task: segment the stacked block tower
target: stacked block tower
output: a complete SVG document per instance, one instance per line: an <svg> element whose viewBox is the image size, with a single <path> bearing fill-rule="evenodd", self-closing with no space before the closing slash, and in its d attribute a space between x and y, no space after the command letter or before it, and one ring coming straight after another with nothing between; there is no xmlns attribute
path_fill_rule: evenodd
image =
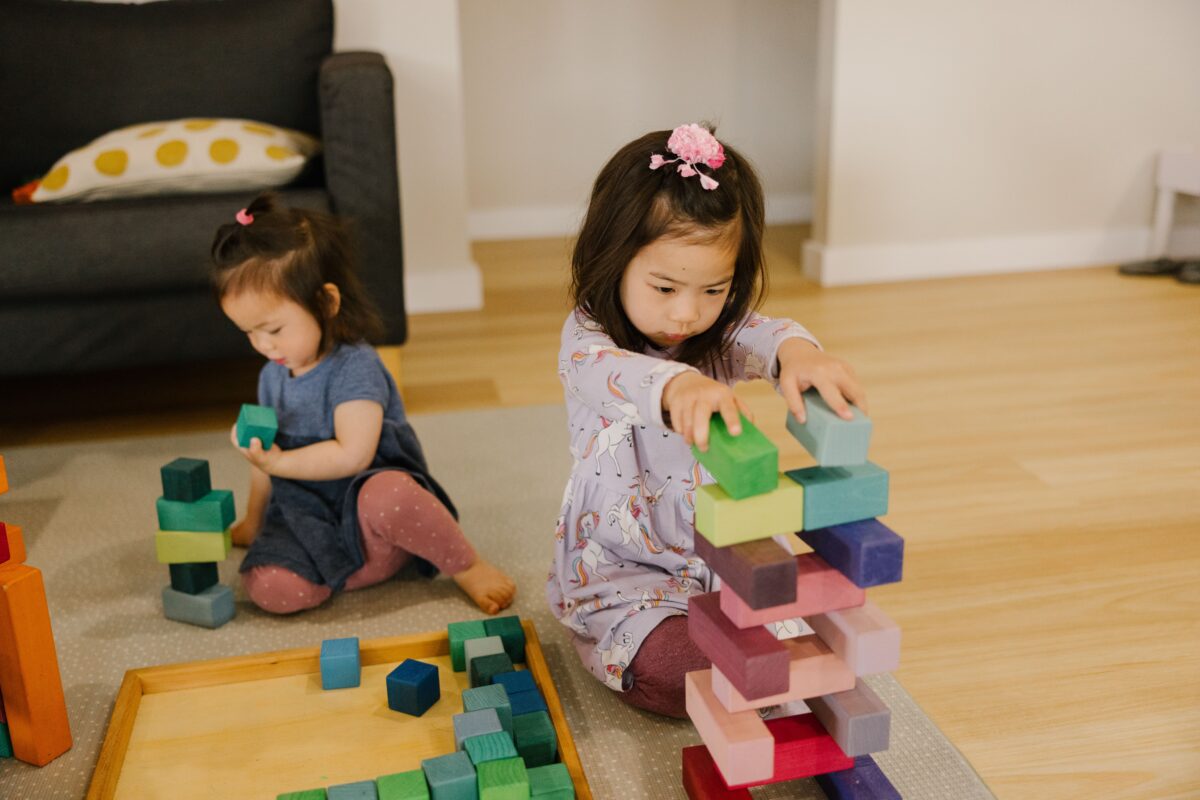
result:
<svg viewBox="0 0 1200 800"><path fill-rule="evenodd" d="M212 490L209 463L201 459L179 458L161 467L163 494L156 502L159 529L156 535L157 560L169 566L170 584L161 591L165 617L170 619L210 628L220 627L234 617L235 609L232 589L219 583L218 563L227 557L231 548L231 527L235 518L234 498L230 490Z"/></svg>
<svg viewBox="0 0 1200 800"><path fill-rule="evenodd" d="M0 757L14 757L37 766L43 766L69 749L72 741L42 575L37 568L25 564L26 552L20 526L0 522ZM0 495L9 489L4 461L0 455Z"/></svg>
<svg viewBox="0 0 1200 800"><path fill-rule="evenodd" d="M872 423L855 408L853 421L840 419L814 391L805 394L807 421L802 425L789 413L788 429L816 459L818 466L779 473L777 448L744 417L740 436L730 436L720 416L711 419L709 452L694 454L717 480L696 494L695 549L721 579L720 590L689 599L689 633L713 667L686 675L686 708L705 744L683 749L683 782L691 800L750 800L749 787L815 776L829 798L865 800L900 797L870 756L889 747L890 711L861 677L898 668L900 629L864 596L867 588L901 580L904 541L876 518L888 512L888 472L866 460ZM796 536L810 552L792 555Z"/></svg>

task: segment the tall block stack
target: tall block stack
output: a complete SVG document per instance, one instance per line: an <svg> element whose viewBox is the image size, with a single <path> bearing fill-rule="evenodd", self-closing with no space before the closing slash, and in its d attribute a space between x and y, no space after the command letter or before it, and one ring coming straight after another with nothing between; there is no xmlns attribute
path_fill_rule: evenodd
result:
<svg viewBox="0 0 1200 800"><path fill-rule="evenodd" d="M72 741L43 580L41 571L25 563L26 551L20 526L0 522L0 757L14 757L37 766L43 766L69 749ZM3 457L0 455L0 494L7 492L8 484Z"/></svg>
<svg viewBox="0 0 1200 800"><path fill-rule="evenodd" d="M749 787L816 776L829 798L864 800L900 797L869 755L888 749L891 712L861 677L894 670L898 666L900 629L865 597L868 588L901 580L904 541L876 518L887 513L888 472L866 460L872 423L855 408L853 421L840 419L814 391L805 394L807 421L802 425L789 414L788 429L818 461L815 467L779 473L777 448L744 417L740 436L731 436L720 416L712 418L708 452L694 454L717 481L696 492L695 549L721 579L720 590L689 599L689 633L713 667L686 675L686 708L704 743L683 750L683 783L691 800L750 799ZM806 552L793 556L793 543Z"/></svg>
<svg viewBox="0 0 1200 800"><path fill-rule="evenodd" d="M162 599L165 616L170 619L210 628L220 627L234 617L235 610L232 589L219 583L218 563L227 557L231 548L231 527L235 518L234 498L230 490L212 490L209 463L201 459L179 458L161 467L163 494L156 502L159 530L156 535L157 560L169 566L170 584L162 590Z"/></svg>

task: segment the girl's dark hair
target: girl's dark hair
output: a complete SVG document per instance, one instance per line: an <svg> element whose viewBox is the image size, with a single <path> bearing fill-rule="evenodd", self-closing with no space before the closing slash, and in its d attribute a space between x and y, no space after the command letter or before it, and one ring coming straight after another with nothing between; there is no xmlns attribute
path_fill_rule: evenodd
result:
<svg viewBox="0 0 1200 800"><path fill-rule="evenodd" d="M630 321L620 302L620 282L627 266L640 249L663 236L711 243L733 235L738 243L734 273L724 308L711 328L685 341L675 359L696 367L713 369L731 345L735 327L748 312L761 306L767 284L763 260L764 201L760 183L750 163L728 144L723 144L726 159L719 169L700 168L720 183L714 191L702 188L698 176L683 178L671 164L653 171L649 167L651 154L672 157L666 146L672 130L650 132L620 149L601 170L594 184L587 212L572 254L571 296L575 305L597 322L619 347L640 352L649 342Z"/></svg>
<svg viewBox="0 0 1200 800"><path fill-rule="evenodd" d="M219 227L212 245L212 282L219 302L228 294L249 291L272 293L294 301L317 319L323 331L319 350L324 354L337 343L376 342L382 340L384 327L378 310L366 295L354 269L355 259L349 231L341 219L316 211L282 206L276 194L269 192L257 196L244 211L253 219L248 225L234 220ZM334 314L323 286L328 283L337 285L340 295L340 305Z"/></svg>

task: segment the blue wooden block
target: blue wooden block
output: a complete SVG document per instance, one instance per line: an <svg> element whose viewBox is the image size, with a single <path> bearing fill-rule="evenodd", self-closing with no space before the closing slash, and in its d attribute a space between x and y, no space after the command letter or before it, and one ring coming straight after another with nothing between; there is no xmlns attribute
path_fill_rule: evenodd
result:
<svg viewBox="0 0 1200 800"><path fill-rule="evenodd" d="M855 766L851 769L815 776L818 784L829 800L901 800L901 795L892 785L879 767L869 755L855 757Z"/></svg>
<svg viewBox="0 0 1200 800"><path fill-rule="evenodd" d="M821 466L847 466L865 463L873 424L860 410L851 405L854 420L844 420L832 410L816 390L810 390L804 393L806 423L801 425L789 411L787 418L787 428Z"/></svg>
<svg viewBox="0 0 1200 800"><path fill-rule="evenodd" d="M522 670L502 673L493 676L492 683L503 685L510 696L519 692L537 690L538 688L529 670Z"/></svg>
<svg viewBox="0 0 1200 800"><path fill-rule="evenodd" d="M344 784L329 786L327 790L327 800L379 800L375 781L370 781L362 781Z"/></svg>
<svg viewBox="0 0 1200 800"><path fill-rule="evenodd" d="M440 699L440 688L438 670L435 665L412 659L407 659L388 674L386 681L388 704L391 709L415 716L421 716L435 703Z"/></svg>
<svg viewBox="0 0 1200 800"><path fill-rule="evenodd" d="M878 520L872 519L810 531L803 531L798 534L821 558L840 571L858 587L864 588L901 581L904 543L902 538Z"/></svg>
<svg viewBox="0 0 1200 800"><path fill-rule="evenodd" d="M804 487L803 529L812 530L886 515L888 508L888 494L889 480L887 471L869 461L865 464L843 467L811 467L787 472L787 476Z"/></svg>
<svg viewBox="0 0 1200 800"><path fill-rule="evenodd" d="M211 491L211 478L209 464L206 460L180 457L160 468L164 497L169 500L191 502L199 499Z"/></svg>
<svg viewBox="0 0 1200 800"><path fill-rule="evenodd" d="M230 490L217 489L192 502L176 501L161 497L156 500L156 510L160 530L171 531L206 532L222 532L235 522L235 506L233 494Z"/></svg>
<svg viewBox="0 0 1200 800"><path fill-rule="evenodd" d="M453 715L452 721L454 730L456 749L461 750L466 739L473 736L496 732L500 732L504 730L495 707L482 709Z"/></svg>
<svg viewBox="0 0 1200 800"><path fill-rule="evenodd" d="M495 684L466 689L462 693L464 711L473 711L488 708L494 708L498 715L503 729L511 734L513 729L511 705L506 691L502 685Z"/></svg>
<svg viewBox="0 0 1200 800"><path fill-rule="evenodd" d="M236 434L239 446L249 448L252 438L259 438L264 451L269 450L273 444L277 434L278 424L276 412L274 408L250 404L243 404L240 410L236 425Z"/></svg>
<svg viewBox="0 0 1200 800"><path fill-rule="evenodd" d="M164 615L169 619L209 628L219 628L235 616L235 607L233 593L230 587L219 584L215 584L196 594L177 591L170 586L163 587L162 596Z"/></svg>
<svg viewBox="0 0 1200 800"><path fill-rule="evenodd" d="M476 772L469 756L463 750L457 752L421 761L421 766L429 786L432 800L477 800L478 794L476 782Z"/></svg>
<svg viewBox="0 0 1200 800"><path fill-rule="evenodd" d="M359 639L355 637L323 640L320 653L320 669L323 689L327 690L360 686L361 679L361 668L359 648Z"/></svg>
<svg viewBox="0 0 1200 800"><path fill-rule="evenodd" d="M531 691L519 692L509 695L511 710L514 717L539 711L549 711L541 691L535 689Z"/></svg>

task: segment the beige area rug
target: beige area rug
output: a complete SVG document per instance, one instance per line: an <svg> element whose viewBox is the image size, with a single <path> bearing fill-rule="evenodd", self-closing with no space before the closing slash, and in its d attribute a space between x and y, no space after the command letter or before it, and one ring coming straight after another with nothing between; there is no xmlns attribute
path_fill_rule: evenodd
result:
<svg viewBox="0 0 1200 800"><path fill-rule="evenodd" d="M12 490L0 499L0 519L23 525L28 541L28 563L43 570L75 743L69 752L42 769L0 758L0 798L7 800L67 800L85 795L123 673L131 668L317 645L325 638L356 636L366 639L430 631L478 614L449 579L399 581L339 596L320 608L292 618L271 617L248 604L235 577L242 550L221 565L221 582L233 584L239 600L236 620L213 632L163 618L158 594L170 578L154 557L155 498L160 495L159 466L180 455L210 460L214 487L234 489L240 512L244 507L248 469L223 432L77 445L16 448L4 453ZM515 577L520 590L513 612L535 622L590 784L597 799L681 798L680 750L699 741L693 726L628 709L581 668L563 629L548 612L542 589L549 564L554 523L569 462L563 409L552 406L419 416L413 419L435 474L457 502L467 534L480 550ZM971 768L896 681L885 674L869 681L893 711L892 748L876 759L907 800L966 800L993 797ZM805 781L753 791L760 798L822 798L814 782Z"/></svg>

